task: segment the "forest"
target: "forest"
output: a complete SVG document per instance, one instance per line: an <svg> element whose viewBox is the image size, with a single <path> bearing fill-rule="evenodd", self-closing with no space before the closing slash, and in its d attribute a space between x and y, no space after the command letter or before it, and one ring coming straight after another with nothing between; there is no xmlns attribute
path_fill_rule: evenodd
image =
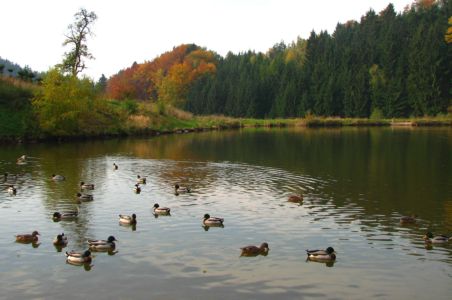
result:
<svg viewBox="0 0 452 300"><path fill-rule="evenodd" d="M270 118L285 118L304 117L308 115L362 118L383 118L433 116L445 113L451 104L451 46L447 40L448 20L452 13L452 2L448 0L439 1L424 0L415 2L398 14L391 3L379 13L370 10L357 21L349 21L343 24L338 23L332 35L325 31L311 33L308 39L299 38L288 45L282 42L276 44L265 53L250 51L237 54L229 53L224 57L195 45L181 45L149 62L134 65L109 78L107 86L107 97L117 99L135 99L165 102L198 115L220 114L235 117Z"/></svg>

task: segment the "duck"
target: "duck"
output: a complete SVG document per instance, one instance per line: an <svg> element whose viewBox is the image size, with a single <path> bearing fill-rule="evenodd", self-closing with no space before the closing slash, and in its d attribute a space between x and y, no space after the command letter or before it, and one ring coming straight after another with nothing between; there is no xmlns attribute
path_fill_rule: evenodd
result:
<svg viewBox="0 0 452 300"><path fill-rule="evenodd" d="M308 258L308 260L314 261L325 262L333 261L337 258L336 257L335 251L333 247L329 247L325 249L327 250L306 250Z"/></svg>
<svg viewBox="0 0 452 300"><path fill-rule="evenodd" d="M67 246L68 242L67 237L66 237L63 232L62 234L58 234L53 241L53 244L56 246L63 247Z"/></svg>
<svg viewBox="0 0 452 300"><path fill-rule="evenodd" d="M146 177L142 177L139 175L137 175L137 183L140 184L146 184Z"/></svg>
<svg viewBox="0 0 452 300"><path fill-rule="evenodd" d="M136 184L135 184L134 188L134 192L138 194L141 192L141 188L138 183Z"/></svg>
<svg viewBox="0 0 452 300"><path fill-rule="evenodd" d="M89 247L91 250L100 251L107 251L114 250L116 246L114 242L117 241L114 236L109 236L107 240L95 240L89 239L88 241Z"/></svg>
<svg viewBox="0 0 452 300"><path fill-rule="evenodd" d="M267 256L269 249L270 251L269 246L267 242L263 242L259 247L257 246L251 245L240 248L241 250L241 255L239 256L253 256L262 255Z"/></svg>
<svg viewBox="0 0 452 300"><path fill-rule="evenodd" d="M136 218L136 214L132 214L131 216L127 215L124 215L120 214L119 217L119 222L122 224L131 225L135 225L137 222Z"/></svg>
<svg viewBox="0 0 452 300"><path fill-rule="evenodd" d="M203 225L207 226L216 227L222 227L223 225L224 220L223 218L215 217L211 217L209 214L205 214L204 217L203 221Z"/></svg>
<svg viewBox="0 0 452 300"><path fill-rule="evenodd" d="M166 207L160 207L158 203L157 203L153 205L154 210L153 208L155 214L164 215L169 215L170 213L170 208Z"/></svg>
<svg viewBox="0 0 452 300"><path fill-rule="evenodd" d="M18 159L17 157L16 164L19 165L23 165L27 164L27 156L25 155L20 156Z"/></svg>
<svg viewBox="0 0 452 300"><path fill-rule="evenodd" d="M425 236L423 238L426 244L438 244L445 243L449 242L452 238L449 237L444 235L433 236L432 232L427 232Z"/></svg>
<svg viewBox="0 0 452 300"><path fill-rule="evenodd" d="M90 194L86 194L76 193L76 197L77 196L79 200L84 201L91 201L95 198L92 197L94 196Z"/></svg>
<svg viewBox="0 0 452 300"><path fill-rule="evenodd" d="M74 219L78 217L78 210L76 211L68 211L54 212L53 215L52 219L55 221L66 220L70 220Z"/></svg>
<svg viewBox="0 0 452 300"><path fill-rule="evenodd" d="M11 185L7 188L7 192L11 195L16 195L17 191L16 188L12 185Z"/></svg>
<svg viewBox="0 0 452 300"><path fill-rule="evenodd" d="M51 180L58 181L64 181L65 179L65 177L61 175L58 175L52 174L51 178L53 179Z"/></svg>
<svg viewBox="0 0 452 300"><path fill-rule="evenodd" d="M113 163L113 168L114 170L118 170L118 165L115 163Z"/></svg>
<svg viewBox="0 0 452 300"><path fill-rule="evenodd" d="M192 190L188 187L178 185L180 184L175 184L175 194L177 195L181 193L190 193L191 191Z"/></svg>
<svg viewBox="0 0 452 300"><path fill-rule="evenodd" d="M39 231L33 231L32 234L20 234L16 235L16 242L25 243L34 243L38 242L38 235L41 235L37 232Z"/></svg>
<svg viewBox="0 0 452 300"><path fill-rule="evenodd" d="M69 263L80 264L89 263L92 261L91 252L88 250L87 250L83 252L84 253L74 251L68 252L66 252L67 262Z"/></svg>
<svg viewBox="0 0 452 300"><path fill-rule="evenodd" d="M94 190L94 184L89 184L82 181L80 183L80 188L83 190Z"/></svg>
<svg viewBox="0 0 452 300"><path fill-rule="evenodd" d="M402 216L400 219L400 224L412 224L416 223L416 217L418 216L414 215L410 215L412 216Z"/></svg>
<svg viewBox="0 0 452 300"><path fill-rule="evenodd" d="M303 195L301 194L293 194L288 197L288 201L291 202L298 203L303 202Z"/></svg>

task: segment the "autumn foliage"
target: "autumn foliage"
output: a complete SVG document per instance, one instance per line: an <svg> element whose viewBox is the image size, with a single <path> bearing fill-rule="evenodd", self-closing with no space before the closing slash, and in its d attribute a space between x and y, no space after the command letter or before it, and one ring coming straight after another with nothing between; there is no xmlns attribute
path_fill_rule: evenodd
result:
<svg viewBox="0 0 452 300"><path fill-rule="evenodd" d="M161 55L152 61L139 64L135 63L130 67L121 71L109 79L107 86L107 96L111 98L120 100L125 99L158 100L175 105L179 105L183 103L190 86L195 81L202 75L215 72L217 59L215 54L211 52L192 44L183 44Z"/></svg>

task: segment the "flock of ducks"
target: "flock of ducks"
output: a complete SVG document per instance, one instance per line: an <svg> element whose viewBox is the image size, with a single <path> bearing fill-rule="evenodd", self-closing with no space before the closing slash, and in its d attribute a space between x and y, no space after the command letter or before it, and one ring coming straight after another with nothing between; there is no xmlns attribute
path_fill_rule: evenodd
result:
<svg viewBox="0 0 452 300"><path fill-rule="evenodd" d="M110 236L105 240L99 240L87 239L88 250L80 252L74 251L66 252L67 262L71 264L90 264L92 261L91 251L109 252L115 250L117 241L114 236ZM336 253L333 247L329 247L324 250L306 250L307 256L307 260L328 263L333 263L336 259ZM260 246L251 245L240 248L241 252L241 256L256 256L260 255L267 256L270 249L267 242L263 242ZM426 245L448 243L452 238L444 235L434 236L431 232L427 232L423 238ZM202 225L207 231L209 227L223 227L224 219L219 217L212 217L208 214L205 214L202 221ZM78 217L79 211L78 210L54 212L52 218L55 222L63 220L73 220ZM16 235L16 242L37 244L39 235L38 231L34 231L30 234L20 234ZM136 214L128 215L119 214L119 224L133 226L137 224L137 218ZM62 248L68 246L68 239L63 233L56 236L52 243L57 247ZM156 202L153 207L154 216L163 215L170 215L171 209L167 207L162 207ZM400 218L400 224L416 224L416 215L404 216ZM141 189L140 184L146 184L146 177L142 177L138 174L134 190L135 193L140 193ZM303 195L299 194L288 196L288 202L299 203L303 203ZM76 195L80 201L93 201L93 195L79 192ZM190 193L192 189L175 184L175 194L186 193ZM95 185L81 181L79 190L83 191L95 189ZM65 177L61 175L52 174L51 179L55 181L64 181ZM17 191L13 185L9 185L6 191L11 195L16 195ZM25 154L17 159L17 164L27 164L27 158ZM118 165L113 162L113 169L118 170ZM5 182L8 175L6 172L4 175Z"/></svg>

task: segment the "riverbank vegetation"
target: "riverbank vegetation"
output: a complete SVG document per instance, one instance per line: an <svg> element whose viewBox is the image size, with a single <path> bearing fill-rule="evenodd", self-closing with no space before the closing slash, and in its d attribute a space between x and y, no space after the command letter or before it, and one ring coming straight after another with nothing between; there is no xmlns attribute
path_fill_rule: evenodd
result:
<svg viewBox="0 0 452 300"><path fill-rule="evenodd" d="M338 25L333 34L312 32L307 40L299 38L291 44L278 43L266 53L246 52L222 57L214 52L193 44L180 45L148 62L136 63L107 79L103 75L98 82L78 74L85 68L84 60L93 58L86 45L96 14L82 9L75 16L75 22L69 26L70 31L66 36L79 43L73 45L65 39L64 44L72 47L64 56L63 62L40 75L38 82L28 75L22 78L14 77L12 72L0 74L0 140L37 139L150 134L198 130L247 127L322 126L452 126L451 76L452 64L451 55L450 20L452 1L418 0L401 13L396 13L391 3L381 12L368 11L359 22L353 21Z"/></svg>

